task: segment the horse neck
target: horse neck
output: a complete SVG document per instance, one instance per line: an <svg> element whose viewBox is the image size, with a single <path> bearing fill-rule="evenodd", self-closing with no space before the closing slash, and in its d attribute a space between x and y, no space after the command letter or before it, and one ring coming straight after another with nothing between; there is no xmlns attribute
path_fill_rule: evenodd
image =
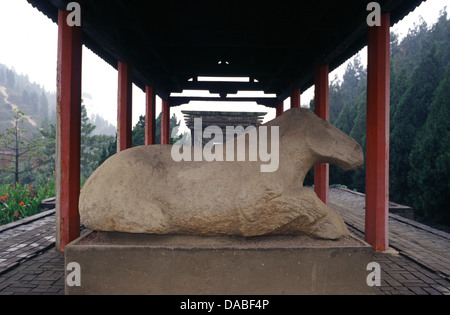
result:
<svg viewBox="0 0 450 315"><path fill-rule="evenodd" d="M283 181L291 182L296 185L300 184L302 187L305 176L314 165L313 159L313 155L308 149L305 145L301 144L297 146L291 146L283 150L280 146L280 160L279 167L280 175L283 176Z"/></svg>

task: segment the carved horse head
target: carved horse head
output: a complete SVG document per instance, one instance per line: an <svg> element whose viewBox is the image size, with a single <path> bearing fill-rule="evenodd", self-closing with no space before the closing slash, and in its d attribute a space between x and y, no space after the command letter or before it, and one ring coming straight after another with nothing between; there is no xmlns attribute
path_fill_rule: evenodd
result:
<svg viewBox="0 0 450 315"><path fill-rule="evenodd" d="M288 154L295 157L307 171L316 163L330 163L335 165L346 171L347 170L355 169L363 165L364 161L363 150L356 140L347 135L327 121L320 118L309 109L301 108L291 108L282 115L271 121L266 124L268 126L279 126L279 130L281 146L289 146ZM282 159L287 157L280 156L280 164L283 164Z"/></svg>

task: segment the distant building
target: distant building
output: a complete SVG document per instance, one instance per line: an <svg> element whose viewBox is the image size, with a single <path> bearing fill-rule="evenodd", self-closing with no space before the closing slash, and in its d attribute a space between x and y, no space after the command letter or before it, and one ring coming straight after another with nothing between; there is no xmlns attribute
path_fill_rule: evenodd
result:
<svg viewBox="0 0 450 315"><path fill-rule="evenodd" d="M197 139L202 139L202 146L212 140L210 139L202 137L204 129L210 126L217 126L222 129L223 137L222 143L224 143L227 135L226 128L228 126L234 127L241 126L246 129L249 126L257 126L261 125L265 115L268 113L264 112L225 112L203 111L182 111L185 117L186 126L190 129L191 133L192 144L194 144L194 139L196 139L194 132L194 118L202 118L202 135L198 136Z"/></svg>

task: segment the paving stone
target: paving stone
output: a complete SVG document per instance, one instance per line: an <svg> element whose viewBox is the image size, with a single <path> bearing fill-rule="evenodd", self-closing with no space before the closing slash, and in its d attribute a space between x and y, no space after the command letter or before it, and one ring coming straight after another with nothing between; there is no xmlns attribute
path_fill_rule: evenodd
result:
<svg viewBox="0 0 450 315"><path fill-rule="evenodd" d="M419 286L417 287L412 287L410 288L412 292L413 292L418 295L428 295L428 292L423 288Z"/></svg>
<svg viewBox="0 0 450 315"><path fill-rule="evenodd" d="M424 288L424 292L425 291L430 295L442 295L442 293L437 290L433 288Z"/></svg>

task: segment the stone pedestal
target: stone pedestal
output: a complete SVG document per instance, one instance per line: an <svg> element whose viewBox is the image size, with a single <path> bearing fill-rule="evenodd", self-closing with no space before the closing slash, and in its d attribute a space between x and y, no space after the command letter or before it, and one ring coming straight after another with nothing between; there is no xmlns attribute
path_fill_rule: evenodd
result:
<svg viewBox="0 0 450 315"><path fill-rule="evenodd" d="M157 235L101 232L94 231L86 234L68 245L65 252L66 279L75 280L78 275L80 286L66 284L66 294L124 294L205 295L241 295L318 294L371 294L371 289L366 282L368 274L367 265L372 259L372 248L365 243L351 236L345 237L337 241L313 239L305 236L266 236L249 238L224 236L207 236ZM76 262L79 266L79 275L73 273L76 269L67 268L68 264Z"/></svg>

